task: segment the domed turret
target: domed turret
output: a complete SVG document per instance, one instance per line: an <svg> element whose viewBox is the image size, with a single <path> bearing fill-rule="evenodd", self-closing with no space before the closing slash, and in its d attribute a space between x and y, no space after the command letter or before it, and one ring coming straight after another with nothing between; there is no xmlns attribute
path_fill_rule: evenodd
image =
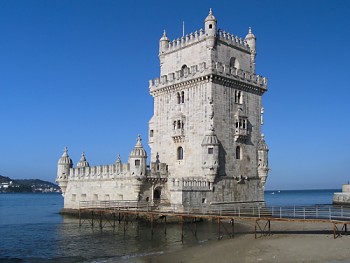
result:
<svg viewBox="0 0 350 263"><path fill-rule="evenodd" d="M64 152L60 159L58 161L58 165L57 176L56 181L60 187L62 191L63 196L65 192L67 186L70 168L74 167L73 166L73 163L68 154L68 150L67 147L65 147Z"/></svg>
<svg viewBox="0 0 350 263"><path fill-rule="evenodd" d="M84 152L82 152L81 158L79 162L77 163L77 167L80 168L85 167L89 167L89 164L86 159L85 156Z"/></svg>
<svg viewBox="0 0 350 263"><path fill-rule="evenodd" d="M211 7L209 13L204 22L205 22L205 33L207 38L206 41L207 46L209 49L213 49L215 45L215 41L217 28L217 21L213 14L212 15L212 10Z"/></svg>
<svg viewBox="0 0 350 263"><path fill-rule="evenodd" d="M245 40L249 46L251 54L251 65L252 73L255 73L255 66L256 48L256 38L254 34L253 34L251 29L249 26L249 30L248 33L245 38Z"/></svg>
<svg viewBox="0 0 350 263"><path fill-rule="evenodd" d="M160 39L159 46L159 54L161 54L165 52L168 48L169 44L169 40L167 36L166 37L166 32L164 29L163 35Z"/></svg>
<svg viewBox="0 0 350 263"><path fill-rule="evenodd" d="M202 148L202 168L205 175L209 180L212 184L215 180L215 178L218 172L219 164L219 141L216 135L215 134L214 129L211 125L211 127L208 132L204 137L201 144Z"/></svg>
<svg viewBox="0 0 350 263"><path fill-rule="evenodd" d="M134 148L131 152L129 156L129 160L130 170L131 175L141 176L145 176L146 174L146 164L147 154L141 143L141 139L140 135L138 135L137 142Z"/></svg>
<svg viewBox="0 0 350 263"><path fill-rule="evenodd" d="M269 150L264 138L264 136L262 133L258 146L258 175L261 180L262 186L264 187L265 185L269 170L268 163L268 152Z"/></svg>
<svg viewBox="0 0 350 263"><path fill-rule="evenodd" d="M71 159L68 154L68 149L66 146L64 149L64 152L61 157L58 161L58 165L69 165L73 166L73 163Z"/></svg>

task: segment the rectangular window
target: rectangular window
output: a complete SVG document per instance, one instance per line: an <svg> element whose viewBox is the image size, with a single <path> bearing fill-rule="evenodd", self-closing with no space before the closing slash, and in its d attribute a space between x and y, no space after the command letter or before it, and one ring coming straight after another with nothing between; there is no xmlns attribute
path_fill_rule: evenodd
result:
<svg viewBox="0 0 350 263"><path fill-rule="evenodd" d="M150 130L150 137L153 137L154 135L153 136L154 130L152 130L154 129Z"/></svg>
<svg viewBox="0 0 350 263"><path fill-rule="evenodd" d="M208 149L208 154L213 154L213 148L211 147L209 148Z"/></svg>
<svg viewBox="0 0 350 263"><path fill-rule="evenodd" d="M135 166L138 167L140 166L140 160L135 160Z"/></svg>

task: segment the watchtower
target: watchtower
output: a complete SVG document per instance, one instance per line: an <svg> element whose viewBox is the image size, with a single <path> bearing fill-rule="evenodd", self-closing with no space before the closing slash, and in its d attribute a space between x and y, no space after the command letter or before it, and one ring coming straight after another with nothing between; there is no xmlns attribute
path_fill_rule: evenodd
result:
<svg viewBox="0 0 350 263"><path fill-rule="evenodd" d="M171 41L164 30L159 45L160 77L150 81L150 93L154 98L154 114L149 123L149 145L151 149L151 163L157 159L168 165L169 178L168 183L169 198L171 203L186 205L187 204L210 202L242 202L263 201L263 190L267 174L267 146L264 140L264 154L258 155L259 149L261 153L262 96L267 90L267 79L255 74L256 39L250 27L245 40L227 32L217 29L217 21L211 9L204 21L204 28ZM264 163L264 170L257 168L260 163Z"/></svg>

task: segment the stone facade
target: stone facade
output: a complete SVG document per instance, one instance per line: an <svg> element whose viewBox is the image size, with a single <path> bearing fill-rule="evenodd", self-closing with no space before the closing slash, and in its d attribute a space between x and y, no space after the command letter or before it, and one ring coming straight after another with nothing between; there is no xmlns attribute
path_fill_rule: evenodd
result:
<svg viewBox="0 0 350 263"><path fill-rule="evenodd" d="M262 96L267 90L267 79L255 74L256 40L250 28L245 40L217 28L217 22L211 11L203 23L205 28L172 41L169 40L165 32L161 38L159 46L160 77L149 81L149 90L154 99L154 113L149 122L149 135L148 142L151 149L151 163L149 168L146 164L147 154L143 148L139 137L136 145L129 157L128 163L121 164L119 157L115 164L104 166L89 167L84 154L75 169L66 150L59 161L57 180L65 196L65 208L78 208L80 200L126 200L157 201L164 205L177 205L181 206L223 203L248 203L264 201L263 191L268 172L268 149L261 131L263 109L262 104Z"/></svg>

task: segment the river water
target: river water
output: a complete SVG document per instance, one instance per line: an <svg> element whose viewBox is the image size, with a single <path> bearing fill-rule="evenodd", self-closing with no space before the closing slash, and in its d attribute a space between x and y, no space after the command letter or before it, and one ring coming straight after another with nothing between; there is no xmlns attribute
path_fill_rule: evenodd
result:
<svg viewBox="0 0 350 263"><path fill-rule="evenodd" d="M159 224L154 227L154 235L151 234L150 224L145 222L128 223L127 231L124 231L123 225L118 225L114 228L106 224L102 230L97 227L93 228L87 223L79 227L79 219L60 215L59 212L63 206L63 197L58 194L0 194L0 263L25 262L25 263L58 262L68 263L83 262L89 263L96 262L141 262L142 257L180 249L185 246L194 246L217 238L217 226L213 223L203 223L197 224L197 238L192 233L190 227L186 226L184 242L181 241L181 226L177 224L168 224L166 236L163 231L163 225ZM331 204L333 193L339 190L304 190L302 191L266 191L265 196L267 206Z"/></svg>

